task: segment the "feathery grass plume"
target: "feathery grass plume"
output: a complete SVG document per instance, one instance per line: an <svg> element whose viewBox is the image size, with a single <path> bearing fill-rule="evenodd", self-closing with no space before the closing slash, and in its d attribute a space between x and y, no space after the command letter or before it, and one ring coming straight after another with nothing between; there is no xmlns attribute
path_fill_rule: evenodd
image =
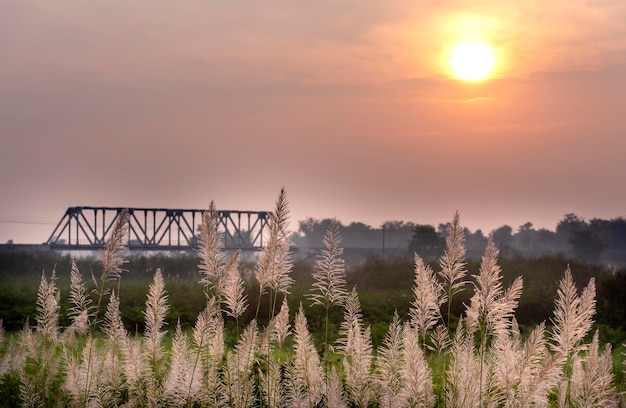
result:
<svg viewBox="0 0 626 408"><path fill-rule="evenodd" d="M200 261L199 268L202 274L202 278L199 282L204 288L206 297L213 295L219 299L226 283L225 255L223 251L223 241L218 231L219 219L219 213L216 209L215 204L212 200L209 209L203 213L199 243L197 251Z"/></svg>
<svg viewBox="0 0 626 408"><path fill-rule="evenodd" d="M119 280L123 271L122 267L126 262L124 258L127 249L125 244L126 238L127 227L129 219L129 214L128 209L122 209L118 214L110 236L106 243L104 251L100 251L100 259L102 267L102 280Z"/></svg>
<svg viewBox="0 0 626 408"><path fill-rule="evenodd" d="M443 255L440 259L440 266L441 270L437 273L443 282L443 288L447 304L446 323L446 329L450 334L451 310L454 296L464 290L466 285L465 278L467 271L465 268L466 264L464 260L465 253L464 240L464 232L460 222L460 216L457 210L453 217L452 223L447 228L448 235L446 238L446 248ZM440 375L445 385L448 365L448 355L444 353L443 362L441 368ZM440 393L439 399L444 400L444 395ZM442 386L441 390L443 393L444 389Z"/></svg>
<svg viewBox="0 0 626 408"><path fill-rule="evenodd" d="M278 292L288 293L289 288L293 282L289 274L292 268L291 257L289 250L290 242L287 231L289 220L288 216L289 214L288 203L285 190L286 189L282 188L274 209L270 215L269 226L269 232L266 246L261 254L260 259L255 269L255 276L260 285L260 289L259 301L266 288L270 288Z"/></svg>
<svg viewBox="0 0 626 408"><path fill-rule="evenodd" d="M104 251L100 251L99 257L102 269L99 281L94 275L93 271L91 276L94 287L93 292L97 297L97 302L94 313L94 322L90 325L93 329L98 322L99 316L104 296L108 294L109 290L106 286L106 281L117 280L118 284L117 290L118 296L120 292L120 287L121 273L125 271L122 267L126 261L124 257L127 248L125 244L127 227L129 218L129 214L127 209L122 209L118 214L110 236L106 242Z"/></svg>
<svg viewBox="0 0 626 408"><path fill-rule="evenodd" d="M120 302L114 291L112 291L105 315L104 320L103 331L107 336L110 344L114 344L116 347L122 343L127 337L127 333L122 321L120 313Z"/></svg>
<svg viewBox="0 0 626 408"><path fill-rule="evenodd" d="M315 271L312 275L315 281L313 284L313 293L306 295L312 300L312 304L322 306L327 309L333 305L342 305L345 299L348 295L346 288L345 271L345 262L342 256L344 249L340 247L341 241L338 221L334 218L325 234L323 241L324 248L315 264Z"/></svg>
<svg viewBox="0 0 626 408"><path fill-rule="evenodd" d="M400 398L400 393L403 388L404 383L403 370L404 364L402 327L397 311L394 314L393 320L384 338L381 346L378 350L378 356L375 363L376 368L375 372L376 394L381 408L390 408L399 407L403 405Z"/></svg>
<svg viewBox="0 0 626 408"><path fill-rule="evenodd" d="M489 358L490 362L491 370L488 387L493 391L489 402L497 406L511 406L516 398L516 392L520 383L521 368L523 356L522 345L517 335L501 335L495 339L490 350L490 354Z"/></svg>
<svg viewBox="0 0 626 408"><path fill-rule="evenodd" d="M122 344L122 367L128 394L128 406L142 406L145 402L145 398L146 382L148 381L150 370L143 358L141 341L137 338L127 338Z"/></svg>
<svg viewBox="0 0 626 408"><path fill-rule="evenodd" d="M224 352L223 333L223 320L217 315L218 311L217 302L214 297L210 297L207 302L207 306L197 317L192 336L192 349L193 357L192 382L196 380L196 370L200 370L200 380L204 382L203 391L200 397L202 401L210 406L219 406L221 400L219 374L218 370L222 360Z"/></svg>
<svg viewBox="0 0 626 408"><path fill-rule="evenodd" d="M286 391L282 380L281 365L276 359L270 358L267 361L267 372L263 372L259 367L259 388L262 400L262 406L266 406L270 408L276 408L285 406L287 402L286 395Z"/></svg>
<svg viewBox="0 0 626 408"><path fill-rule="evenodd" d="M553 351L564 358L565 363L564 368L565 377L561 386L560 395L564 404L570 404L571 369L574 355L586 349L586 345L582 343L585 336L591 328L595 311L595 281L592 277L588 284L583 290L580 298L578 295L569 266L567 266L564 277L560 281L555 304L554 318L552 319L553 327L551 338L552 342L551 346Z"/></svg>
<svg viewBox="0 0 626 408"><path fill-rule="evenodd" d="M450 310L453 296L464 290L465 286L464 279L466 275L465 263L464 258L465 254L464 239L464 233L460 223L460 216L457 210L452 221L448 228L448 235L446 238L446 248L444 254L440 260L441 271L437 272L444 282L444 289L448 306L448 328L449 330Z"/></svg>
<svg viewBox="0 0 626 408"><path fill-rule="evenodd" d="M310 408L310 404L305 389L305 384L298 380L296 373L296 370L293 364L287 364L284 369L284 381L285 403L285 407L292 408ZM327 404L328 408L332 405Z"/></svg>
<svg viewBox="0 0 626 408"><path fill-rule="evenodd" d="M363 330L361 309L356 288L355 287L345 301L344 321L341 326L342 336L339 340L339 350L344 356L343 363L346 388L348 400L359 407L366 407L372 399L373 395L371 372L372 368L373 351L370 328Z"/></svg>
<svg viewBox="0 0 626 408"><path fill-rule="evenodd" d="M323 306L325 310L324 331L325 329L324 346L324 360L326 361L328 349L328 340L329 310L332 305L342 305L348 294L346 289L345 272L345 262L342 256L344 249L340 247L341 239L339 229L339 224L336 219L333 219L325 234L323 241L324 248L315 265L315 271L313 274L314 282L312 286L313 293L306 295L312 300L312 304ZM328 368L325 364L325 372Z"/></svg>
<svg viewBox="0 0 626 408"><path fill-rule="evenodd" d="M28 318L27 318L22 328L21 335L17 336L12 336L10 341L8 342L6 350L2 360L0 363L0 379L8 372L17 373L24 369L26 362L28 351L28 345L30 342L32 332L30 327Z"/></svg>
<svg viewBox="0 0 626 408"><path fill-rule="evenodd" d="M19 388L20 392L20 396L21 406L25 408L40 408L45 407L45 398L41 394L41 389L34 383L32 378L28 375L24 369L19 371L20 383Z"/></svg>
<svg viewBox="0 0 626 408"><path fill-rule="evenodd" d="M614 378L612 370L612 360L611 345L606 343L604 353L599 353L599 343L598 332L596 331L590 344L586 356L582 357L578 354L574 354L572 370L571 392L571 400L574 406L581 407L618 407L617 391L613 384Z"/></svg>
<svg viewBox="0 0 626 408"><path fill-rule="evenodd" d="M443 287L438 281L433 271L422 259L419 255L415 254L414 256L415 274L413 292L414 298L409 313L411 325L422 335L422 344L425 344L426 332L435 326L441 317L440 307L447 300L443 291Z"/></svg>
<svg viewBox="0 0 626 408"><path fill-rule="evenodd" d="M487 341L490 336L507 335L511 327L512 319L520 297L523 285L521 277L516 278L507 290L503 291L501 282L502 278L501 269L497 264L498 251L491 235L481 263L479 275L475 277L476 281L474 284L475 292L471 300L470 306L466 312L466 320L468 333L475 333L478 329L481 339Z"/></svg>
<svg viewBox="0 0 626 408"><path fill-rule="evenodd" d="M486 375L481 375L481 364L475 352L474 340L471 336L464 334L459 325L453 341L451 353L450 365L446 374L446 382L445 407L472 408L481 406L480 401L485 399L481 394L481 390L485 390Z"/></svg>
<svg viewBox="0 0 626 408"><path fill-rule="evenodd" d="M449 336L448 331L444 324L438 324L435 328L430 336L430 344L426 344L426 347L430 350L436 352L440 356L446 353L451 344L451 341Z"/></svg>
<svg viewBox="0 0 626 408"><path fill-rule="evenodd" d="M496 392L491 401L507 407L548 406L548 394L559 382L561 371L555 359L549 352L546 346L545 331L545 326L542 322L530 334L526 342L522 343L519 335L503 336L496 338L492 351L493 388Z"/></svg>
<svg viewBox="0 0 626 408"><path fill-rule="evenodd" d="M304 391L305 397L309 407L315 407L322 399L324 395L324 375L317 351L314 344L309 331L306 317L305 317L301 303L299 310L295 317L294 330L294 349L295 355L293 371L294 379L298 383L298 387Z"/></svg>
<svg viewBox="0 0 626 408"><path fill-rule="evenodd" d="M170 367L164 381L163 390L165 401L168 405L177 406L181 406L185 404L191 404L195 402L203 386L201 367L193 364L189 341L186 335L182 330L179 319L172 343Z"/></svg>
<svg viewBox="0 0 626 408"><path fill-rule="evenodd" d="M289 334L290 329L289 320L289 307L285 296L279 312L274 319L274 323L271 325L279 347L282 347L286 338Z"/></svg>
<svg viewBox="0 0 626 408"><path fill-rule="evenodd" d="M168 301L165 289L164 281L162 275L161 270L157 269L154 276L153 281L150 285L146 301L146 309L144 313L145 321L145 330L147 351L148 359L152 368L152 371L158 378L163 368L163 349L161 344L165 332L160 329L165 323L165 317L169 309Z"/></svg>
<svg viewBox="0 0 626 408"><path fill-rule="evenodd" d="M337 370L337 367L333 366L330 371L327 378L327 383L326 406L334 408L346 408L348 407L343 391L343 386L341 377Z"/></svg>
<svg viewBox="0 0 626 408"><path fill-rule="evenodd" d="M84 401L82 400L84 395L84 379L81 372L81 366L78 358L75 357L70 353L66 347L64 350L64 356L66 377L63 386L64 389L73 403L73 406L85 405Z"/></svg>
<svg viewBox="0 0 626 408"><path fill-rule="evenodd" d="M419 333L408 324L405 324L402 332L403 340L403 346L404 364L401 375L404 379L404 386L400 394L400 400L403 401L404 406L425 408L434 406L436 399L433 387L433 380L431 371L426 360L422 349L419 344Z"/></svg>
<svg viewBox="0 0 626 408"><path fill-rule="evenodd" d="M490 236L486 250L481 263L479 275L475 277L476 281L474 285L475 290L470 306L466 312L466 322L468 334L478 334L479 348L480 374L482 379L487 346L494 336L497 338L509 334L513 315L522 291L522 282L521 277L516 278L508 290L504 292L501 283L502 278L500 268L497 264L498 251L493 241L494 237ZM482 405L482 388L480 394L480 405Z"/></svg>
<svg viewBox="0 0 626 408"><path fill-rule="evenodd" d="M558 297L555 302L556 307L552 321L554 326L551 338L553 342L552 347L554 351L567 357L572 351L578 351L585 348L579 345L592 326L595 313L595 279L591 278L587 287L584 288L580 297L578 296L576 287L573 280L569 265L565 272L564 278L560 281L557 293Z"/></svg>
<svg viewBox="0 0 626 408"><path fill-rule="evenodd" d="M225 310L226 314L237 320L244 313L248 306L246 297L244 293L243 281L239 272L238 267L240 256L240 250L237 250L225 268L226 274L223 295L223 302L226 306Z"/></svg>
<svg viewBox="0 0 626 408"><path fill-rule="evenodd" d="M81 274L73 258L72 257L70 275L70 302L72 305L68 312L71 322L71 329L75 332L81 335L85 334L89 327L89 318L91 317L92 301L88 295L86 286Z"/></svg>
<svg viewBox="0 0 626 408"><path fill-rule="evenodd" d="M73 357L70 353L66 353L67 367L67 380L64 385L64 389L70 396L74 406L111 406L115 398L110 381L111 379L110 372L119 368L111 365L112 360L106 358L106 350L96 347L95 342L91 337L91 334L88 334L87 342L82 351L82 356L79 361Z"/></svg>
<svg viewBox="0 0 626 408"><path fill-rule="evenodd" d="M58 339L59 328L60 294L56 282L56 273L53 268L49 283L43 272L37 295L37 331L52 340Z"/></svg>
<svg viewBox="0 0 626 408"><path fill-rule="evenodd" d="M253 367L256 362L253 357L258 350L257 325L256 321L252 320L245 329L234 350L227 353L225 364L222 374L223 375L222 382L223 399L228 407L245 408L252 406L255 399L254 392L254 386Z"/></svg>

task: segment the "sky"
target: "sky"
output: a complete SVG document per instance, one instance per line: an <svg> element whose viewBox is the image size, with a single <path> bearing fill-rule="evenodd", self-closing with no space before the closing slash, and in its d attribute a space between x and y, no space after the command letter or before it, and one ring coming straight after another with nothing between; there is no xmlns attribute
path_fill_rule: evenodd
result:
<svg viewBox="0 0 626 408"><path fill-rule="evenodd" d="M486 233L502 225L518 226L531 221L536 228L554 229L565 214L575 213L586 219L626 216L626 120L626 2L620 0L435 1L323 0L312 1L154 0L0 0L0 242L36 243L45 241L69 206L207 208L212 199L220 210L272 210L281 188L287 189L293 231L304 218L337 218L346 225L356 220L377 227L388 219L435 225L450 221L458 209L463 226ZM490 78L473 84L453 78L448 61L452 47L462 41L483 41L493 48L497 60Z"/></svg>

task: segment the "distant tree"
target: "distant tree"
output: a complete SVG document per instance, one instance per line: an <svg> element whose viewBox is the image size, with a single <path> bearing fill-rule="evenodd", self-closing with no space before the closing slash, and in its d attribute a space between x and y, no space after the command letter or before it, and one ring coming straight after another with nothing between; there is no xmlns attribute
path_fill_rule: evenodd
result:
<svg viewBox="0 0 626 408"><path fill-rule="evenodd" d="M517 234L515 234L515 242L518 248L527 252L533 252L533 243L536 233L531 222L528 222L519 226Z"/></svg>
<svg viewBox="0 0 626 408"><path fill-rule="evenodd" d="M565 215L563 220L561 220L557 226L556 231L561 240L567 242L571 248L573 254L576 258L590 262L598 262L603 252L608 244L601 236L597 228L601 223L597 221L591 224L587 223L583 218L571 213Z"/></svg>
<svg viewBox="0 0 626 408"><path fill-rule="evenodd" d="M299 227L298 232L304 236L304 241L308 247L316 248L318 247L322 247L322 242L324 235L332 223L333 219L323 219L321 220L310 217L302 221L299 221Z"/></svg>
<svg viewBox="0 0 626 408"><path fill-rule="evenodd" d="M599 262L603 252L608 245L604 242L597 233L588 228L584 229L576 230L572 232L568 241L572 247L575 256L580 259L593 263Z"/></svg>
<svg viewBox="0 0 626 408"><path fill-rule="evenodd" d="M513 231L511 227L507 225L503 225L492 232L493 236L494 243L499 250L503 254L511 248L512 242L512 231Z"/></svg>
<svg viewBox="0 0 626 408"><path fill-rule="evenodd" d="M478 229L473 234L468 228L464 228L465 243L466 253L468 258L480 259L484 252L487 246L488 238L483 234L482 230Z"/></svg>
<svg viewBox="0 0 626 408"><path fill-rule="evenodd" d="M413 236L409 245L409 253L416 253L426 260L436 260L443 255L445 247L445 239L439 235L433 226L429 225L415 225Z"/></svg>

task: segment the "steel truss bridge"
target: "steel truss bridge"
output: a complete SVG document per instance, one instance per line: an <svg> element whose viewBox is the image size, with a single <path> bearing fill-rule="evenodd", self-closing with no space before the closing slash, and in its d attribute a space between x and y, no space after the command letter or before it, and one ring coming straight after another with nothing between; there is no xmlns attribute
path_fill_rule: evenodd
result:
<svg viewBox="0 0 626 408"><path fill-rule="evenodd" d="M128 247L132 250L191 250L197 247L202 217L206 210L186 209L141 208L127 208L129 216L128 227ZM52 249L67 250L95 250L103 248L107 237L124 208L120 207L69 207L44 245ZM225 250L241 249L246 250L261 250L263 246L264 231L269 228L270 212L258 211L234 211L219 210L218 230L222 234Z"/></svg>

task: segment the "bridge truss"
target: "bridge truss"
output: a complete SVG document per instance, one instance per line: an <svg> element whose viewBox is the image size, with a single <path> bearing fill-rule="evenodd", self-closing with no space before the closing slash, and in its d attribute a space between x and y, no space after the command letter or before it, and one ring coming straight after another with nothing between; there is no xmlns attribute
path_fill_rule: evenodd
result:
<svg viewBox="0 0 626 408"><path fill-rule="evenodd" d="M205 210L187 209L140 208L128 208L129 217L128 228L128 245L130 250L191 250L197 247L202 217ZM94 250L103 248L107 237L123 208L113 207L69 207L46 242L53 249L82 250ZM263 245L264 232L268 227L270 213L261 211L232 211L220 210L218 227L223 237L225 249L261 250Z"/></svg>

